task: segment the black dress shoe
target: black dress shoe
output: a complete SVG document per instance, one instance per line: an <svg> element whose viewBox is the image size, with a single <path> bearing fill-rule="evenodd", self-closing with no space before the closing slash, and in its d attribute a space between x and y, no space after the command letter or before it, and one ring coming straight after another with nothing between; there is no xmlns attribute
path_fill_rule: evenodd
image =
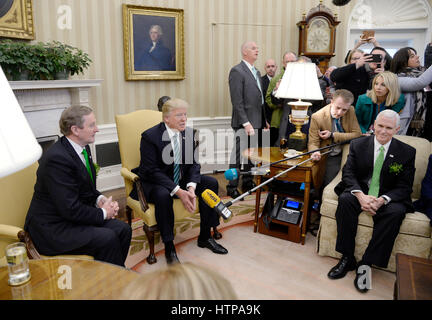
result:
<svg viewBox="0 0 432 320"><path fill-rule="evenodd" d="M348 271L351 271L356 269L356 261L354 257L343 256L339 261L337 265L335 266L329 271L328 276L331 279L338 279L342 278L346 275Z"/></svg>
<svg viewBox="0 0 432 320"><path fill-rule="evenodd" d="M204 241L198 240L198 246L202 248L207 248L211 250L213 252L219 254L227 254L228 252L228 250L216 242L213 238L210 238Z"/></svg>
<svg viewBox="0 0 432 320"><path fill-rule="evenodd" d="M256 185L253 181L249 181L251 182L243 183L242 187L242 191L245 192L249 191L250 190L251 190L256 187Z"/></svg>
<svg viewBox="0 0 432 320"><path fill-rule="evenodd" d="M215 227L213 233L213 238L216 240L218 240L222 238L222 235Z"/></svg>
<svg viewBox="0 0 432 320"><path fill-rule="evenodd" d="M356 276L354 281L354 285L357 290L362 293L366 293L370 289L371 281L371 269L369 265L366 265L362 264L357 267L356 272Z"/></svg>
<svg viewBox="0 0 432 320"><path fill-rule="evenodd" d="M239 191L235 188L236 189L228 189L227 187L227 195L234 199L240 196L241 195ZM243 198L240 200L242 201L245 199Z"/></svg>
<svg viewBox="0 0 432 320"><path fill-rule="evenodd" d="M170 265L177 263L181 263L180 262L176 254L176 251L174 250L167 250L169 251L165 251L165 255L167 264Z"/></svg>

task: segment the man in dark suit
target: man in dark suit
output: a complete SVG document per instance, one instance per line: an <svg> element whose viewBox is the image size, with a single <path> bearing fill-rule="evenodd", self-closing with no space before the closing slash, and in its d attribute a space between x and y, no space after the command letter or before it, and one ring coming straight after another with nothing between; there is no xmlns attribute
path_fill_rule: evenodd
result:
<svg viewBox="0 0 432 320"><path fill-rule="evenodd" d="M211 237L211 227L219 226L219 215L206 204L201 197L202 191L209 189L218 194L218 183L215 178L206 176L200 174L200 165L196 159L198 143L196 142L194 129L186 127L188 103L180 99L174 98L167 101L162 108L163 122L149 129L142 133L140 149L141 153L141 158L137 173L141 180L145 196L149 202L154 203L156 219L165 248L165 255L168 264L179 262L174 245L174 221L173 198L178 197L189 212L194 212L196 208L196 198L197 196L200 215L200 232L197 243L199 247L205 247L218 254L225 254L229 252Z"/></svg>
<svg viewBox="0 0 432 320"><path fill-rule="evenodd" d="M266 101L266 95L270 82L274 77L277 70L277 65L274 59L268 59L265 63L264 67L266 74L261 77L262 85L262 90L264 101L264 107L265 111L266 119L269 123L271 121L272 117L273 110L269 107ZM278 138L278 128L270 127L270 146L274 146Z"/></svg>
<svg viewBox="0 0 432 320"><path fill-rule="evenodd" d="M232 118L231 125L235 133L234 144L230 160L230 168L235 168L239 170L241 165L241 152L246 148L252 146L256 146L260 144L258 140L263 128L270 129L265 117L264 102L260 72L253 66L258 57L258 48L255 42L247 41L242 45L241 50L243 60L237 65L232 68L229 74L229 86L232 105ZM238 197L240 194L237 188L239 183L239 179L231 180L227 187L227 194L234 198ZM242 188L244 192L251 189L255 186L252 175L243 175ZM244 166L244 171L249 171L252 164L248 161ZM269 140L265 145L269 146Z"/></svg>
<svg viewBox="0 0 432 320"><path fill-rule="evenodd" d="M104 261L123 266L128 253L131 237L131 229L128 224L116 219L119 207L117 202L102 195L96 188L96 173L88 144L93 143L98 130L94 113L91 108L84 106L73 106L68 108L61 114L60 127L63 136L52 146L48 149L41 159L37 174L37 179L34 193L26 219L24 229L28 231L38 251L45 255L74 254L82 254L91 255L97 260Z"/></svg>
<svg viewBox="0 0 432 320"><path fill-rule="evenodd" d="M163 34L162 29L159 25L154 25L150 27L149 33L150 39L144 46L142 50L142 55L138 57L135 62L135 70L140 71L174 71L175 69L172 59L171 51L164 45L161 38Z"/></svg>
<svg viewBox="0 0 432 320"><path fill-rule="evenodd" d="M392 110L385 110L378 114L374 126L376 134L351 141L349 154L343 170L342 180L335 188L335 192L340 196L336 213L337 231L336 251L341 253L342 257L337 265L330 270L328 277L332 279L338 279L344 277L348 271L356 269L355 287L361 292L367 292L369 287L362 282L371 276L371 265L386 268L401 224L407 211L411 211L413 207L411 199L412 188L415 170L415 159L416 149L392 137L399 130L400 122L399 115ZM373 217L374 225L372 237L362 258L358 265L354 257L355 241L358 223L358 216L363 210Z"/></svg>
<svg viewBox="0 0 432 320"><path fill-rule="evenodd" d="M432 154L429 158L427 170L424 179L422 180L421 193L420 199L414 202L415 210L424 213L430 220L430 224L432 227Z"/></svg>

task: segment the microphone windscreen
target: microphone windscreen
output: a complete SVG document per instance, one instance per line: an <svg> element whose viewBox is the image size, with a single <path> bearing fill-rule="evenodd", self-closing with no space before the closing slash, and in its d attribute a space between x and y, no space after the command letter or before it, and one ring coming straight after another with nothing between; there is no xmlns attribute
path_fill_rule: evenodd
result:
<svg viewBox="0 0 432 320"><path fill-rule="evenodd" d="M237 180L239 177L237 170L238 169L232 168L227 170L226 170L224 174L225 178L230 181L233 180Z"/></svg>
<svg viewBox="0 0 432 320"><path fill-rule="evenodd" d="M349 0L333 0L332 3L337 6L343 6L349 3L351 1Z"/></svg>
<svg viewBox="0 0 432 320"><path fill-rule="evenodd" d="M202 198L207 205L211 208L213 208L221 201L219 197L213 191L209 189L205 189L201 194Z"/></svg>

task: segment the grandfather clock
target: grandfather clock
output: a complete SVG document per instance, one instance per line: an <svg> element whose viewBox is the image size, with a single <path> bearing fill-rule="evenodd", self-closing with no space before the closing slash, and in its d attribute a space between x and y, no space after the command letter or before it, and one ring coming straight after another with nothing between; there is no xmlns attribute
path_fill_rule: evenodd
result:
<svg viewBox="0 0 432 320"><path fill-rule="evenodd" d="M307 15L303 13L303 19L296 24L299 28L299 55L304 55L314 60L318 60L320 69L323 74L328 67L329 61L335 54L335 46L336 26L341 22L337 20L337 15L333 15L332 11L327 6L323 5L321 0L319 5L310 10Z"/></svg>

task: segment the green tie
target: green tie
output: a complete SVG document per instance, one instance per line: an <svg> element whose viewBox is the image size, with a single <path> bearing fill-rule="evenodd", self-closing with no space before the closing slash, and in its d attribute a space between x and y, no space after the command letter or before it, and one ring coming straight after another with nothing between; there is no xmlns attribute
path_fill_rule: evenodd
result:
<svg viewBox="0 0 432 320"><path fill-rule="evenodd" d="M82 153L84 156L86 163L86 168L89 174L92 181L93 182L94 182L91 169L90 167L90 163L88 154L85 148L84 148L82 152Z"/></svg>
<svg viewBox="0 0 432 320"><path fill-rule="evenodd" d="M376 197L379 195L379 189L380 173L383 165L384 159L384 148L382 145L379 150L380 150L380 152L375 162L374 167L373 173L370 186L369 189L368 195L372 195Z"/></svg>

